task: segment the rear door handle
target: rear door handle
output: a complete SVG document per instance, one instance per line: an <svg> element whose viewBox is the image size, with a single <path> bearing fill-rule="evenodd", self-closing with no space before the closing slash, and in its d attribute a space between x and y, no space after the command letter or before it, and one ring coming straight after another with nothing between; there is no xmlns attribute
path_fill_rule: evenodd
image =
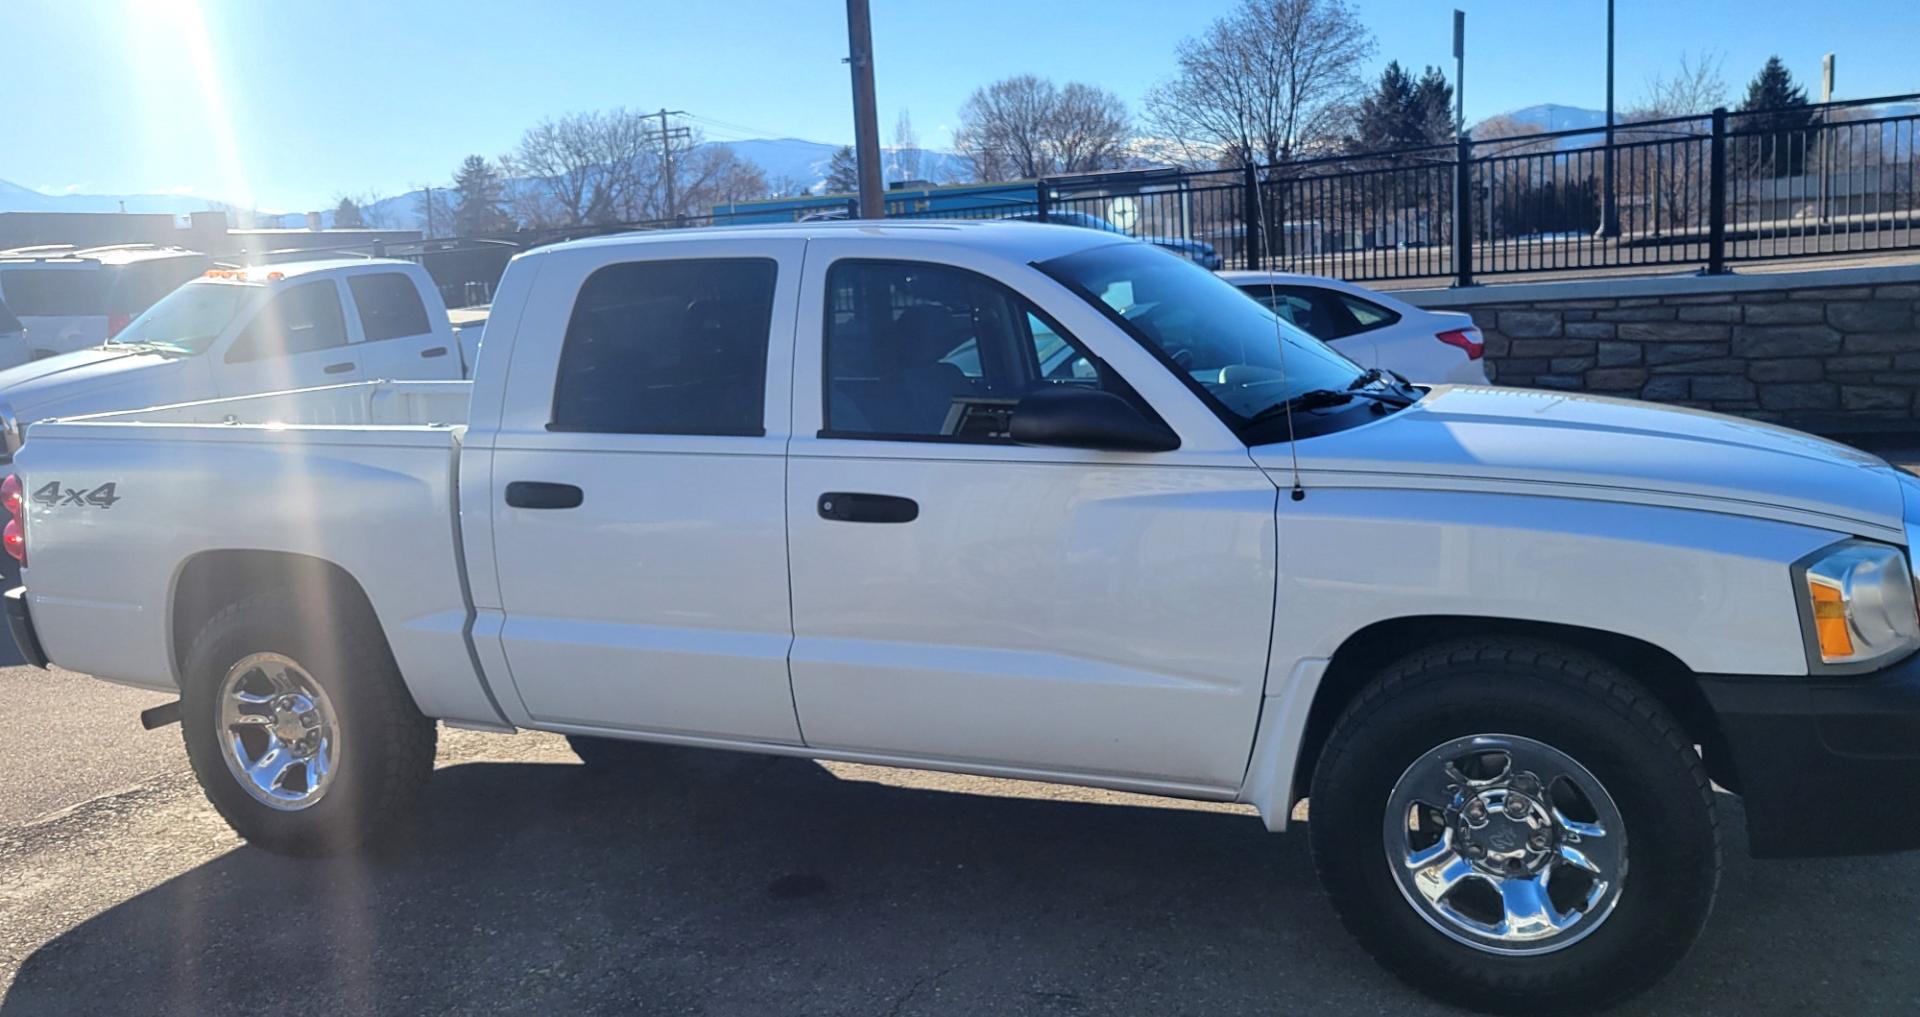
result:
<svg viewBox="0 0 1920 1017"><path fill-rule="evenodd" d="M447 348L443 346L426 349L420 352L420 357L430 359L445 356L448 352Z"/></svg>
<svg viewBox="0 0 1920 1017"><path fill-rule="evenodd" d="M323 369L324 373L329 374L335 374L347 372L354 369L355 365L352 361L326 365Z"/></svg>
<svg viewBox="0 0 1920 1017"><path fill-rule="evenodd" d="M583 503L583 490L575 485L562 483L517 481L507 484L505 495L506 504L511 507L530 509L571 509Z"/></svg>
<svg viewBox="0 0 1920 1017"><path fill-rule="evenodd" d="M905 523L913 521L919 516L918 503L909 498L880 494L849 492L829 492L821 495L817 503L818 514L824 519L835 521L873 523Z"/></svg>

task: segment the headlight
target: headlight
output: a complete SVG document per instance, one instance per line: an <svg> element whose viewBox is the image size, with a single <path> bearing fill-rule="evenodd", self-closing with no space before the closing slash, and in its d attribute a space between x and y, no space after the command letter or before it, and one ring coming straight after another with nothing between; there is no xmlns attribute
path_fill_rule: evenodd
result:
<svg viewBox="0 0 1920 1017"><path fill-rule="evenodd" d="M1854 671L1891 660L1920 647L1920 619L1913 580L1904 551L1896 547L1862 540L1847 540L1827 548L1799 564L1795 571L1810 662L1815 670Z"/></svg>

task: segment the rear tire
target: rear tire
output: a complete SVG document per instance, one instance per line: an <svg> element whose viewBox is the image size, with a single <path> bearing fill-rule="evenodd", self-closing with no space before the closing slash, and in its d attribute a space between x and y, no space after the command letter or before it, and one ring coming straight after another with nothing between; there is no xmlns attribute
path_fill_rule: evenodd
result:
<svg viewBox="0 0 1920 1017"><path fill-rule="evenodd" d="M1600 1009L1645 989L1668 973L1694 943L1710 912L1720 871L1719 833L1712 792L1702 762L1672 716L1645 690L1609 663L1554 645L1516 640L1468 640L1424 649L1391 666L1362 691L1336 723L1312 780L1309 828L1316 865L1342 922L1376 960L1416 989L1450 1003L1497 1013L1568 1013Z"/></svg>
<svg viewBox="0 0 1920 1017"><path fill-rule="evenodd" d="M205 624L188 652L182 691L182 733L191 766L208 799L235 832L254 845L279 854L311 857L349 851L403 825L432 769L437 738L435 723L420 713L408 693L376 622L349 611L316 612L330 623L327 628L301 621L315 616L314 606L284 592L253 597L225 608Z"/></svg>

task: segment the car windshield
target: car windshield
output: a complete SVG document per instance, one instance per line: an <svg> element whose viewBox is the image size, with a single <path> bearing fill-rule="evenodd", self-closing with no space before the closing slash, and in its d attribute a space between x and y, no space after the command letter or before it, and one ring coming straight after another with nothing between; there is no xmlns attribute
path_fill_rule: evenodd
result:
<svg viewBox="0 0 1920 1017"><path fill-rule="evenodd" d="M1040 263L1037 267L1091 302L1182 375L1244 438L1250 424L1268 419L1267 411L1316 389L1343 391L1366 376L1360 367L1207 270L1147 244L1126 243L1095 248Z"/></svg>
<svg viewBox="0 0 1920 1017"><path fill-rule="evenodd" d="M134 320L110 342L114 344L148 344L185 353L202 353L226 328L261 288L254 285L224 282L197 282L182 286L160 300Z"/></svg>

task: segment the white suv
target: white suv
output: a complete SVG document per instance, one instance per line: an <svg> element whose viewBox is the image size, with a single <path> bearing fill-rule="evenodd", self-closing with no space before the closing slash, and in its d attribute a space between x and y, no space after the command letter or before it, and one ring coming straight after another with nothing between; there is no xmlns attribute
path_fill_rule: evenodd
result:
<svg viewBox="0 0 1920 1017"><path fill-rule="evenodd" d="M140 244L84 249L65 247L35 247L0 251L0 296L25 327L25 337L0 335L0 369L102 344L158 300L212 266L211 256L179 248Z"/></svg>

